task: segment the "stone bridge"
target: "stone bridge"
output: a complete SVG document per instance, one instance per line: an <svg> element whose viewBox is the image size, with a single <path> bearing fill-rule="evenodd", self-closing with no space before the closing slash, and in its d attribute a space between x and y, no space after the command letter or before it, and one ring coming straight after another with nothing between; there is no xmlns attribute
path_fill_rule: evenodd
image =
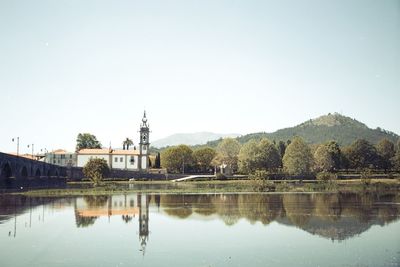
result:
<svg viewBox="0 0 400 267"><path fill-rule="evenodd" d="M13 155L2 153L0 151L0 187L4 188L20 186L37 186L46 185L52 183L58 184L59 183L65 183L67 174L66 168L59 166L39 161Z"/></svg>

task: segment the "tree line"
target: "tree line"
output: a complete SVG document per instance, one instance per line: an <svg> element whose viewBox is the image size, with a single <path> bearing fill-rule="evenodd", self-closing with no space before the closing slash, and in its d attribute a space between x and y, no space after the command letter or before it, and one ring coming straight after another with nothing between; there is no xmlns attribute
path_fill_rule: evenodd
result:
<svg viewBox="0 0 400 267"><path fill-rule="evenodd" d="M264 138L250 140L242 145L235 139L231 138L223 139L216 148L205 147L194 150L188 146L182 145L170 147L161 152L161 166L174 173L212 172L217 165L225 164L237 173L253 175L259 173L282 173L290 175L314 175L323 172L337 172L341 170L381 170L385 171L392 170L400 170L400 140L395 144L386 138L381 140L375 145L363 139L358 139L348 146L341 147L336 141L330 141L317 145L309 145L301 137L296 137L291 140L275 142Z"/></svg>

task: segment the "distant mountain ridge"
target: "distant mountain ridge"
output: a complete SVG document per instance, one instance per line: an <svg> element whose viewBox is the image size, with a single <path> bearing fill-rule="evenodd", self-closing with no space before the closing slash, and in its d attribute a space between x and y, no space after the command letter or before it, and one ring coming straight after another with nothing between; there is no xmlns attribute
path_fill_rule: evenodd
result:
<svg viewBox="0 0 400 267"><path fill-rule="evenodd" d="M155 141L150 144L154 147L159 148L170 146L173 146L183 144L191 146L205 144L210 141L216 140L222 138L230 137L235 138L241 135L233 133L231 134L226 134L207 132L197 132L195 133L182 133L174 134L165 138L160 139Z"/></svg>
<svg viewBox="0 0 400 267"><path fill-rule="evenodd" d="M302 137L307 143L314 144L323 143L330 140L335 140L341 145L349 145L357 139L363 138L374 144L378 143L381 139L386 138L393 142L397 142L400 137L397 134L380 128L372 129L368 127L363 123L349 117L337 113L329 114L304 122L296 126L282 129L276 131L271 133L262 132L258 133L253 133L241 136L236 139L241 143L245 143L251 139L259 139L265 137L271 140L280 141L286 141L291 139L296 136ZM215 147L219 142L219 140L207 142L207 146Z"/></svg>

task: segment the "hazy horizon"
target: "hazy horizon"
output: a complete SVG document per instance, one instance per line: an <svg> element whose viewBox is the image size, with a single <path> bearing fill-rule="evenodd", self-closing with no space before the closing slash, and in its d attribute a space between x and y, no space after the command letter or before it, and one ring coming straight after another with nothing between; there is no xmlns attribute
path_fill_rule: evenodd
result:
<svg viewBox="0 0 400 267"><path fill-rule="evenodd" d="M62 148L73 151L78 133L87 132L94 134L104 146L120 147L126 136L138 143L138 131L144 109L146 109L151 129L150 141L155 140L177 133L203 132L236 133L272 132L282 128L291 127L313 118L336 112L354 118L372 128L380 127L400 135L400 125L398 121L400 92L400 2L395 0L382 1L364 0L338 1L144 1L70 0L51 1L47 0L29 1L0 1L0 78L2 126L0 133L0 151L11 152L16 150L16 144L10 140L18 136L21 140L20 153L30 152L26 145L35 143L35 151Z"/></svg>

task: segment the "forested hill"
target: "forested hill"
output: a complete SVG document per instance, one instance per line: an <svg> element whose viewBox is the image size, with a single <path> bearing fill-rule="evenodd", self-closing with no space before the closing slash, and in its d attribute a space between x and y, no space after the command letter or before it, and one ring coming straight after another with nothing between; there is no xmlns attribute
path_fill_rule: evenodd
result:
<svg viewBox="0 0 400 267"><path fill-rule="evenodd" d="M331 140L336 140L341 145L349 145L357 139L363 138L372 143L375 144L385 137L393 142L397 142L399 135L379 128L375 129L368 128L366 125L356 120L337 113L322 116L305 122L293 127L281 129L272 133L264 133L266 132L248 134L237 138L240 143L244 143L251 139L257 139L265 137L271 140L280 141L286 141L296 136L302 137L307 143L316 144L322 143ZM216 147L220 140L216 140L207 143L207 146Z"/></svg>

